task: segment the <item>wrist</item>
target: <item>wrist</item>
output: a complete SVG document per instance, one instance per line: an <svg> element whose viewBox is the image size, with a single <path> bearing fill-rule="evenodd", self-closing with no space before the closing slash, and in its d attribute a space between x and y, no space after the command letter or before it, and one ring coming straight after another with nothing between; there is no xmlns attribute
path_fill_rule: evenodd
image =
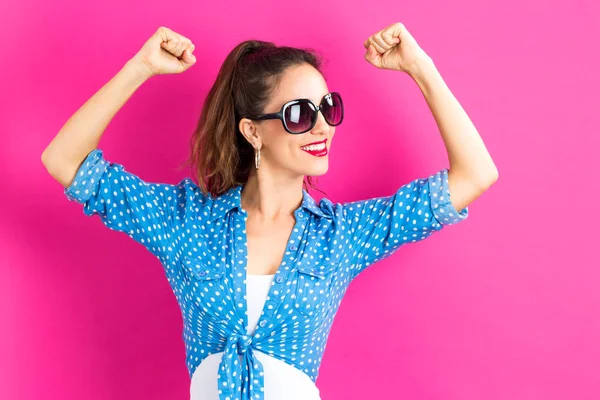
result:
<svg viewBox="0 0 600 400"><path fill-rule="evenodd" d="M123 70L132 80L138 84L142 84L143 83L154 75L148 66L136 57L129 59L123 68Z"/></svg>
<svg viewBox="0 0 600 400"><path fill-rule="evenodd" d="M439 72L431 58L423 58L413 65L415 66L410 70L409 74L419 87L424 93L428 90L429 86L439 77Z"/></svg>

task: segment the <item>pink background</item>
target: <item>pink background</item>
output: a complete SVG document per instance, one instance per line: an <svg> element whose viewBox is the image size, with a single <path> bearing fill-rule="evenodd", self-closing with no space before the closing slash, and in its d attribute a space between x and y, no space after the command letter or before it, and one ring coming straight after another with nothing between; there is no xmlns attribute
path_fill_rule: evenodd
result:
<svg viewBox="0 0 600 400"><path fill-rule="evenodd" d="M239 42L253 37L285 45L313 47L325 54L329 88L343 93L347 115L332 144L329 172L317 182L331 200L342 202L392 194L400 185L448 166L447 156L435 122L416 84L404 73L379 70L364 61L364 39L394 22L403 22L430 56L480 132L500 172L499 182L471 205L469 218L401 251L371 267L351 285L334 322L317 383L324 399L600 399L599 177L592 160L598 160L599 93L597 3L589 1L419 1L237 2L60 1L21 1L1 4L0 31L2 40L0 130L1 195L0 258L0 399L189 399L189 379L185 366L180 312L158 260L124 234L108 230L98 219L84 217L81 207L68 201L40 161L42 151L71 115L130 59L159 25L164 25L194 40L198 63L184 74L154 77L140 88L110 124L100 144L108 160L122 164L147 181L175 183L190 173L175 168L185 157L203 101L225 56Z"/></svg>

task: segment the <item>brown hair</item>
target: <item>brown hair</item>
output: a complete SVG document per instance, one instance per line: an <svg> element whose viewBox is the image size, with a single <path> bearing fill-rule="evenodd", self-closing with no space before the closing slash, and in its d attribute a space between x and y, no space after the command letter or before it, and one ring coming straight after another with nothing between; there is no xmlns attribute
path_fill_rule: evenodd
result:
<svg viewBox="0 0 600 400"><path fill-rule="evenodd" d="M192 166L192 177L203 192L218 196L235 186L246 183L254 163L254 149L238 129L241 116L256 115L263 113L271 95L275 92L283 74L287 68L304 64L310 64L324 76L321 67L323 60L320 54L311 49L303 49L283 46L279 47L272 43L258 40L247 40L237 45L227 56L219 71L218 75L204 102L199 121L190 141L191 153L183 166ZM309 185L319 191L313 184L309 175L302 184Z"/></svg>

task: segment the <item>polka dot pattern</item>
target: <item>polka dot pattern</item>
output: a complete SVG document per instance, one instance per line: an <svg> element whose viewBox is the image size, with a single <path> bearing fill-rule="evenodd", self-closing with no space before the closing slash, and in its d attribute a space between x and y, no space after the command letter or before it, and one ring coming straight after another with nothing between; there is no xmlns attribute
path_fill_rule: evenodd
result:
<svg viewBox="0 0 600 400"><path fill-rule="evenodd" d="M302 205L294 211L295 222L281 263L273 278L261 315L253 335L245 335L248 322L246 291L247 235L246 230L247 213L241 206L241 184L215 198L205 194L187 177L177 184L147 183L121 166L105 160L100 149L95 149L86 157L70 187L64 189L67 198L83 205L84 215L97 215L109 229L123 232L144 246L160 260L182 313L186 363L190 377L202 360L212 354L224 352L218 369L219 400L248 399L264 400L264 370L253 351L258 350L297 368L316 382L326 343L336 312L351 281L370 265L391 255L404 244L423 240L444 226L458 223L468 217L468 207L458 212L451 204L448 183L448 170L444 169L430 176L407 183L390 196L337 204L324 197L318 204L304 189Z"/></svg>

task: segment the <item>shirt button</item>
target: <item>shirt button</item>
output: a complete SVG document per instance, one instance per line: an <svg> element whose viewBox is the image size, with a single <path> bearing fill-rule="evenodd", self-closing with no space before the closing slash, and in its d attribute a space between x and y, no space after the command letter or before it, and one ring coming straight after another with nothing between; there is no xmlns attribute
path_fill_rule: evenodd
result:
<svg viewBox="0 0 600 400"><path fill-rule="evenodd" d="M303 212L301 211L299 211L298 214L299 217L303 217Z"/></svg>
<svg viewBox="0 0 600 400"><path fill-rule="evenodd" d="M289 249L293 251L297 250L297 246L295 245L291 245L290 244Z"/></svg>
<svg viewBox="0 0 600 400"><path fill-rule="evenodd" d="M266 324L266 320L261 320L260 324L258 324L262 327L264 327Z"/></svg>
<svg viewBox="0 0 600 400"><path fill-rule="evenodd" d="M282 276L279 276L275 279L277 283L282 283L284 279Z"/></svg>
<svg viewBox="0 0 600 400"><path fill-rule="evenodd" d="M206 271L199 271L199 275L202 276L206 275Z"/></svg>

